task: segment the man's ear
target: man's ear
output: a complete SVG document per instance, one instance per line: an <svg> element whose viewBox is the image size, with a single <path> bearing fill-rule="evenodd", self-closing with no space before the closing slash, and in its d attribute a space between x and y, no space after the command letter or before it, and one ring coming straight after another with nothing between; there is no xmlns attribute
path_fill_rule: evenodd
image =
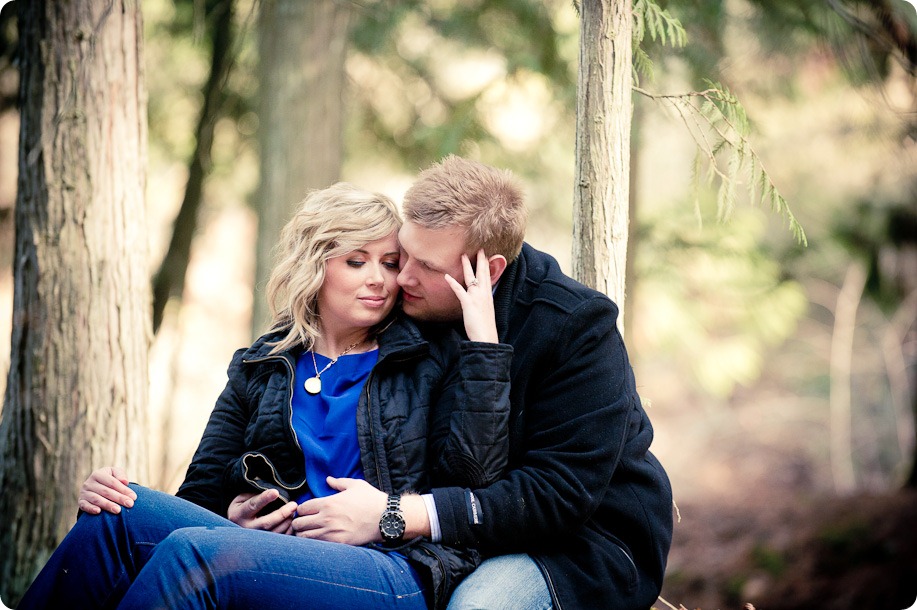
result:
<svg viewBox="0 0 917 610"><path fill-rule="evenodd" d="M493 255L488 258L488 262L492 285L495 285L507 267L507 261L505 257L501 255Z"/></svg>

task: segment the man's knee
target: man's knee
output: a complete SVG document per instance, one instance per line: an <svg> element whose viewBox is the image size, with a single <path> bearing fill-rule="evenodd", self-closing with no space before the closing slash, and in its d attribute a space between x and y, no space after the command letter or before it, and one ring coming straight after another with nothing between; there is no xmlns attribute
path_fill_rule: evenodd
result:
<svg viewBox="0 0 917 610"><path fill-rule="evenodd" d="M448 610L550 610L552 606L551 597L540 569L528 555L509 555L496 557L487 560L458 586L449 603Z"/></svg>

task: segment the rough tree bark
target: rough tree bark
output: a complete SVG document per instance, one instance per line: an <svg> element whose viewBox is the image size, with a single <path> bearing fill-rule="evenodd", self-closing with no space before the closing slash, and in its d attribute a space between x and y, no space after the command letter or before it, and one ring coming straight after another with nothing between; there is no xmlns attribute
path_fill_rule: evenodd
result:
<svg viewBox="0 0 917 610"><path fill-rule="evenodd" d="M142 21L139 1L17 2L20 36L21 83L20 90L21 119L14 269L14 301L11 361L0 433L0 593L6 603L14 603L75 520L77 487L93 468L106 464L122 464L134 478L146 479L145 408L147 404L150 289L144 215L146 128L146 98L143 85Z"/></svg>
<svg viewBox="0 0 917 610"><path fill-rule="evenodd" d="M630 133L632 113L631 81L632 41L632 0L581 0L581 35L577 101L573 243L573 275L575 279L606 294L616 302L620 309L618 325L623 330L628 223L630 160Z"/></svg>
<svg viewBox="0 0 917 610"><path fill-rule="evenodd" d="M310 189L323 188L339 179L343 153L343 107L345 80L344 64L352 9L350 3L325 0L306 2L299 0L263 0L259 23L261 68L260 109L261 180L257 203L259 221L253 321L253 334L258 335L265 331L270 318L263 294L272 265L272 251L280 232L296 205Z"/></svg>

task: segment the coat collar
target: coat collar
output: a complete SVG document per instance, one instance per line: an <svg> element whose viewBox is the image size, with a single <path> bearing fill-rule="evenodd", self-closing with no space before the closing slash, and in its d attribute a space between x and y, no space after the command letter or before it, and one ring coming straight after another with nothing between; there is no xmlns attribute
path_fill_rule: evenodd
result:
<svg viewBox="0 0 917 610"><path fill-rule="evenodd" d="M506 342L506 336L508 329L511 310L522 282L526 276L527 268L526 256L527 250L531 248L527 243L523 243L522 251L507 267L501 277L496 291L494 295L494 307L498 336L501 342Z"/></svg>

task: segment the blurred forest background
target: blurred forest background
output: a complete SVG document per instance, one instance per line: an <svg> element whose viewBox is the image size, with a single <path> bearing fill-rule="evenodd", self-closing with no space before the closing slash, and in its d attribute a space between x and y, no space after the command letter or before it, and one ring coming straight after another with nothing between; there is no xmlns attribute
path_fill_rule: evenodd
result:
<svg viewBox="0 0 917 610"><path fill-rule="evenodd" d="M892 608L890 600L917 595L917 501L914 496L915 392L917 368L917 11L903 0L659 0L688 34L683 48L648 36L640 43L654 69L641 73L634 104L629 265L626 340L656 432L653 448L671 475L679 515L663 597L673 604L710 609L753 603L760 608ZM252 322L261 294L256 280L259 191L259 104L276 92L260 80L257 0L143 0L149 115L147 210L151 278L160 276L178 216L189 241L187 272L166 290L150 357L149 485L172 492L178 487L224 378L230 355L264 327ZM343 43L342 152L319 146L303 151L309 167L341 154L340 178L400 198L418 171L452 152L513 170L525 184L531 216L528 241L570 267L579 17L570 0L450 0L388 2L346 2L349 14L329 44ZM751 124L750 141L769 176L807 233L805 247L788 231L785 218L755 203L738 184L738 205L724 209L698 158L690 118L656 95L706 90L709 80L729 88L744 105ZM18 145L15 15L7 4L0 20L0 364L8 367L12 293L11 267ZM196 188L197 208L178 214ZM304 127L292 119L284 129L293 138Z"/></svg>

